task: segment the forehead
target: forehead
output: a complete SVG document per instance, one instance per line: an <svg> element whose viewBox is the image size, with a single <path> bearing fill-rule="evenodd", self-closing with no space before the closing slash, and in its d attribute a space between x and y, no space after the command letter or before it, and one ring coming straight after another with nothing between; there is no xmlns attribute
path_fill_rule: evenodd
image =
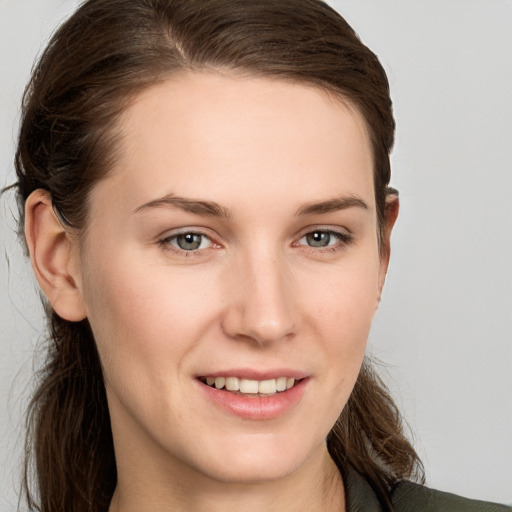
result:
<svg viewBox="0 0 512 512"><path fill-rule="evenodd" d="M210 72L181 73L142 92L129 105L120 120L121 142L119 157L112 173L106 181L126 189L123 193L127 201L138 203L168 192L191 197L206 194L223 203L272 193L281 194L280 202L285 201L284 190L296 203L338 194L353 193L366 196L369 203L373 194L373 166L369 139L363 118L352 105L317 87L261 77L226 75Z"/></svg>

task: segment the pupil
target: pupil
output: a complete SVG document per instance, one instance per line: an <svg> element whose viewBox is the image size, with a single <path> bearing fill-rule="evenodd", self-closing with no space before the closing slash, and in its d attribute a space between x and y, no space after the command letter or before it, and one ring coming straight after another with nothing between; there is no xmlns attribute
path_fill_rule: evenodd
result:
<svg viewBox="0 0 512 512"><path fill-rule="evenodd" d="M324 247L328 245L330 241L330 234L325 232L314 232L307 235L307 241L310 246L317 247Z"/></svg>
<svg viewBox="0 0 512 512"><path fill-rule="evenodd" d="M184 250L195 250L199 248L201 244L201 235L192 233L186 233L188 234L179 235L177 238L177 243L180 248Z"/></svg>

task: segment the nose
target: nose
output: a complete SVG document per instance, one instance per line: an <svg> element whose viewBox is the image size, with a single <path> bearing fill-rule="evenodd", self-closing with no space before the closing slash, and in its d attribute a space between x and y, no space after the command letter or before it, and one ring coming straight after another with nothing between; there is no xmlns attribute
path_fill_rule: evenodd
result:
<svg viewBox="0 0 512 512"><path fill-rule="evenodd" d="M284 260L269 251L261 251L257 254L252 254L239 258L230 268L226 277L228 304L223 316L222 323L223 330L229 337L240 340L249 340L261 345L266 345L286 339L295 335L298 328L298 312L295 304L296 298L294 291L292 275Z"/></svg>

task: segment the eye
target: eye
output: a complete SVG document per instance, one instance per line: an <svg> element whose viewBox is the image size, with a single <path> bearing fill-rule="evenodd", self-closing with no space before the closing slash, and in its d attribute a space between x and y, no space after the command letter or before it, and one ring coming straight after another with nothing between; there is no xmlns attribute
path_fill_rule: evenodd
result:
<svg viewBox="0 0 512 512"><path fill-rule="evenodd" d="M319 248L319 249L339 246L350 242L351 238L349 234L326 230L316 230L306 234L298 240L298 245L306 245L312 248Z"/></svg>
<svg viewBox="0 0 512 512"><path fill-rule="evenodd" d="M201 233L189 232L169 236L161 242L170 245L174 248L182 251L186 251L190 252L208 248L212 246L212 241L205 235Z"/></svg>

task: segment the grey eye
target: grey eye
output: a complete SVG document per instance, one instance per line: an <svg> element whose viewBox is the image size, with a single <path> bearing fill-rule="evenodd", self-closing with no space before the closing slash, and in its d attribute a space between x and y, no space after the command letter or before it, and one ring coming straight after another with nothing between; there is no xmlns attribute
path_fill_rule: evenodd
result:
<svg viewBox="0 0 512 512"><path fill-rule="evenodd" d="M323 231L315 231L305 235L305 240L308 245L312 247L326 247L331 245L332 239L336 239L331 232Z"/></svg>
<svg viewBox="0 0 512 512"><path fill-rule="evenodd" d="M200 249L205 239L207 240L205 236L201 234L195 233L183 233L185 234L176 235L173 241L175 246L176 246L180 249L187 251L192 251Z"/></svg>

